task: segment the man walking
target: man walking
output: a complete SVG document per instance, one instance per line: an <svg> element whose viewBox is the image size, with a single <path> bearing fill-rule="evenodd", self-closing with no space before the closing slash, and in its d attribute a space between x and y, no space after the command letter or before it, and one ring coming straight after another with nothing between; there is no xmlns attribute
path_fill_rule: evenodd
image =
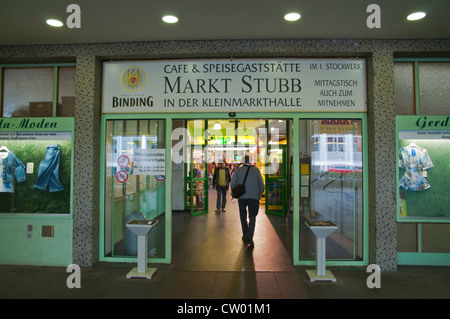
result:
<svg viewBox="0 0 450 319"><path fill-rule="evenodd" d="M227 192L231 178L230 172L226 164L222 163L218 163L218 166L214 169L213 184L213 188L217 189L216 213L225 212L226 198Z"/></svg>
<svg viewBox="0 0 450 319"><path fill-rule="evenodd" d="M254 247L253 237L255 229L256 217L258 213L260 200L264 190L264 184L260 170L257 167L250 165L250 158L247 154L245 157L245 164L238 168L236 170L231 181L231 189L239 184L243 184L248 169L247 178L245 184L245 193L238 198L239 211L243 235L242 240L251 247ZM248 221L246 220L248 215Z"/></svg>

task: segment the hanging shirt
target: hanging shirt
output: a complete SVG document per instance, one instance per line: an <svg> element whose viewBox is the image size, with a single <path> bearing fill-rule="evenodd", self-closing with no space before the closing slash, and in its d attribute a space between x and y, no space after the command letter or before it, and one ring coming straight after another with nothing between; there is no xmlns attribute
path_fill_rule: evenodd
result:
<svg viewBox="0 0 450 319"><path fill-rule="evenodd" d="M10 150L4 158L0 158L1 165L0 163L0 172L1 176L0 185L0 192L14 192L13 185L13 178L14 176L17 182L22 182L26 180L25 173L25 166Z"/></svg>
<svg viewBox="0 0 450 319"><path fill-rule="evenodd" d="M399 160L400 167L405 169L405 172L403 176L400 181L400 186L406 190L414 191L418 191L423 190L430 188L430 185L423 175L423 172L428 169L433 167L433 164L427 150L414 144L411 144L407 146L400 149Z"/></svg>

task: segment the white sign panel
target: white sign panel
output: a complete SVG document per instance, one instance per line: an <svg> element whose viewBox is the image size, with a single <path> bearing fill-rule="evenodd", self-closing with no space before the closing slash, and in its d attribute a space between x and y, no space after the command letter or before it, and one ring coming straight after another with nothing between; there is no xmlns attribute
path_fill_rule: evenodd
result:
<svg viewBox="0 0 450 319"><path fill-rule="evenodd" d="M398 135L399 139L450 139L450 131L433 131L429 130L431 131L399 131Z"/></svg>
<svg viewBox="0 0 450 319"><path fill-rule="evenodd" d="M165 175L165 149L133 149L133 175Z"/></svg>
<svg viewBox="0 0 450 319"><path fill-rule="evenodd" d="M190 60L110 62L104 63L103 77L103 113L201 112L259 112L263 111L278 112L367 112L366 93L365 59L313 59L253 60L241 59L239 60Z"/></svg>

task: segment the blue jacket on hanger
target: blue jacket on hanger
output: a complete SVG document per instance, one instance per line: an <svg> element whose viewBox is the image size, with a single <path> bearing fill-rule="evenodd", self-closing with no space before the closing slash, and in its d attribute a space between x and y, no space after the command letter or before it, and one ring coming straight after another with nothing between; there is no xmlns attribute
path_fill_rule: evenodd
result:
<svg viewBox="0 0 450 319"><path fill-rule="evenodd" d="M0 192L13 192L13 176L15 176L17 182L22 182L26 180L25 169L25 165L15 156L16 155L9 150L7 157L1 160L1 177L2 185L0 185Z"/></svg>

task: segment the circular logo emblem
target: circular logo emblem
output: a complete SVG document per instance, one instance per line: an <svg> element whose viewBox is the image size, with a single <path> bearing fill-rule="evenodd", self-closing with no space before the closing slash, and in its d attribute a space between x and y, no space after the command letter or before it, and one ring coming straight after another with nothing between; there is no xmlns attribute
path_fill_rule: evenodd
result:
<svg viewBox="0 0 450 319"><path fill-rule="evenodd" d="M142 88L145 83L146 79L145 72L140 68L136 66L132 66L127 68L122 72L121 79L121 83L124 88L129 91L136 91Z"/></svg>

